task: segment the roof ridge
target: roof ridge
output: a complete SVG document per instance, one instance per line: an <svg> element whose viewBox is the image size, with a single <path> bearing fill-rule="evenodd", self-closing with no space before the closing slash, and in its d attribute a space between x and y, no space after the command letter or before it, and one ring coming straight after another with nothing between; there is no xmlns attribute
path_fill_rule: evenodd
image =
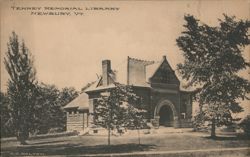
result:
<svg viewBox="0 0 250 157"><path fill-rule="evenodd" d="M156 61L151 61L145 60L134 58L128 56L128 60L129 59L133 61L144 63L146 65L154 64L155 62Z"/></svg>

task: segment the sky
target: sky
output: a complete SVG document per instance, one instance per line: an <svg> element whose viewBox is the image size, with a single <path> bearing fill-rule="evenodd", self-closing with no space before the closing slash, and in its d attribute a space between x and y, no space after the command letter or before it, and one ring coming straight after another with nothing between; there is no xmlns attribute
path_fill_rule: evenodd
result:
<svg viewBox="0 0 250 157"><path fill-rule="evenodd" d="M8 77L3 62L3 58L7 49L7 42L12 31L15 31L26 44L35 59L35 67L37 71L37 77L39 81L49 84L55 84L58 88L69 87L74 87L79 90L88 83L96 80L97 74L101 74L101 61L105 59L111 59L112 69L117 69L126 64L127 56L147 60L159 61L165 54L173 69L175 69L177 64L183 61L182 53L178 48L176 44L176 40L183 30L184 18L184 14L190 14L201 20L201 22L214 26L218 25L218 18L223 19L223 13L230 15L234 15L240 19L249 19L249 11L250 1L244 0L220 0L190 1L186 0L172 1L85 1L66 1L52 0L50 1L14 0L1 1L1 50L1 90L6 92L6 84ZM46 12L45 7L78 7L83 10L77 11L84 14L75 16L74 11L70 11L70 16L62 15L32 15L32 11L26 10L17 10L16 7L24 8L27 7L42 7L42 12ZM119 8L119 10L85 10L90 8L97 7ZM245 58L249 61L249 48L247 48L244 53ZM244 76L249 78L249 74ZM59 11L53 10L54 13Z"/></svg>

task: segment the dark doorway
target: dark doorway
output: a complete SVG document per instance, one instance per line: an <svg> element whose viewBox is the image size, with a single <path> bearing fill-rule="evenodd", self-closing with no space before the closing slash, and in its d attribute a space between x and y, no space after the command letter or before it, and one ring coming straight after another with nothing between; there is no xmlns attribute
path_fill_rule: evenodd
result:
<svg viewBox="0 0 250 157"><path fill-rule="evenodd" d="M172 127L173 127L173 114L172 109L168 106L164 105L166 106L162 106L159 113L160 119L159 118L159 123L161 126Z"/></svg>

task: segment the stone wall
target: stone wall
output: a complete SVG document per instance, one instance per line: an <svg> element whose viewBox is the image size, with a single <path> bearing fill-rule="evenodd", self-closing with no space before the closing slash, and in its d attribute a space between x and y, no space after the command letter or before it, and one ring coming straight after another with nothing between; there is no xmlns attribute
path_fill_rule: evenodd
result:
<svg viewBox="0 0 250 157"><path fill-rule="evenodd" d="M76 110L73 110L67 111L67 132L76 131L85 131L83 130L89 126L88 123L89 119L88 121L88 113L87 111L83 112L85 111L79 111L75 109Z"/></svg>
<svg viewBox="0 0 250 157"><path fill-rule="evenodd" d="M152 88L146 87L134 86L133 88L135 92L141 99L143 106L147 111L147 113L146 117L149 123L152 119L156 119L155 118L159 120L159 117L155 117L155 109L160 102L166 100L170 101L173 105L176 113L175 112L174 123L174 127L188 127L192 126L191 117L192 119L192 104L190 96L190 94L183 93L179 91L179 87L176 85L154 83L156 84L152 84ZM95 100L100 96L100 92L103 92L101 91L97 91L89 93L89 109L90 113L93 113L94 109ZM89 121L89 122L90 127L93 123L93 118L90 114ZM185 112L184 118L183 116L182 112ZM183 108L183 104L185 105L185 109Z"/></svg>
<svg viewBox="0 0 250 157"><path fill-rule="evenodd" d="M181 95L181 113L185 113L185 118L182 117L182 119L191 119L192 117L192 101L191 94L186 92L182 92Z"/></svg>
<svg viewBox="0 0 250 157"><path fill-rule="evenodd" d="M139 96L141 98L141 102L144 109L147 110L147 114L146 117L149 122L152 117L151 114L152 116L152 110L154 110L154 109L151 104L151 89L147 87L134 87L133 89L137 96Z"/></svg>

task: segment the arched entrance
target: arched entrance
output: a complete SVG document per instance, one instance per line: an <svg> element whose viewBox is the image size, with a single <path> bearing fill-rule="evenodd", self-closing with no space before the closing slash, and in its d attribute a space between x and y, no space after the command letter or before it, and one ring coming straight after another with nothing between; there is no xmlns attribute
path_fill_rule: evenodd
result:
<svg viewBox="0 0 250 157"><path fill-rule="evenodd" d="M159 124L160 126L173 127L173 114L172 110L169 106L165 105L161 107L159 114L160 118L159 120Z"/></svg>
<svg viewBox="0 0 250 157"><path fill-rule="evenodd" d="M169 100L165 99L166 100L160 101L160 102L156 107L155 109L154 116L155 121L158 123L158 126L175 127L177 127L176 125L178 121L178 118L176 110L174 105Z"/></svg>

